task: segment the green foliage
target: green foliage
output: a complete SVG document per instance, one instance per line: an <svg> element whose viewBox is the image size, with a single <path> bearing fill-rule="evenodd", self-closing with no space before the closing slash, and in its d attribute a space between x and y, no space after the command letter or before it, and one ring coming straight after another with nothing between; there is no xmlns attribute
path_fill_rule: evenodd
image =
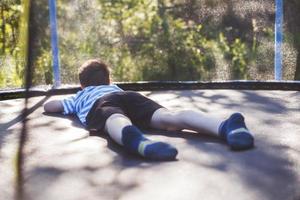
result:
<svg viewBox="0 0 300 200"><path fill-rule="evenodd" d="M33 77L35 77L33 80L33 84L36 85L40 84L41 83L52 84L53 82L53 76L51 62L51 55L49 51L43 50L36 60L34 66L35 66L33 74Z"/></svg>
<svg viewBox="0 0 300 200"><path fill-rule="evenodd" d="M254 14L239 13L233 12L233 5L231 1L193 0L189 1L173 0L89 0L79 1L57 0L59 42L62 83L78 83L77 70L83 61L92 58L100 58L109 63L113 70L113 81L176 80L212 80L228 78L235 79L255 79L255 75L250 75L250 71L268 73L272 72L273 58L267 45L273 42L274 34L272 17L274 13L267 11L263 14L267 20L263 26L261 20ZM18 0L6 0L0 2L0 57L3 58L0 64L0 87L21 86L24 72L23 46L27 43L23 38L18 44L19 20L22 9ZM33 49L34 71L33 84L53 84L50 42L48 0L32 1L33 16L32 27L35 36ZM292 38L300 44L298 36L294 34ZM263 55L269 53L267 59L262 59ZM296 6L298 1L292 0Z"/></svg>
<svg viewBox="0 0 300 200"><path fill-rule="evenodd" d="M205 37L200 34L201 25L189 27L186 22L178 18L177 19L166 13L167 12L162 1L158 4L152 3L145 4L145 1L129 1L125 2L105 2L102 12L105 17L111 20L116 26L116 36L121 42L118 47L120 52L114 75L118 81L128 80L198 80L202 77L207 79L208 78L203 71L213 69L213 59L211 55L210 49L205 49L206 41ZM125 12L125 8L131 8ZM115 19L110 17L115 15ZM131 76L128 74L136 74Z"/></svg>
<svg viewBox="0 0 300 200"><path fill-rule="evenodd" d="M0 86L1 88L6 86L6 78L4 73L2 69L0 72Z"/></svg>
<svg viewBox="0 0 300 200"><path fill-rule="evenodd" d="M247 79L247 61L246 59L247 51L245 43L242 43L240 39L235 39L234 43L231 46L232 59L233 69L233 76L238 79Z"/></svg>
<svg viewBox="0 0 300 200"><path fill-rule="evenodd" d="M21 86L22 80L22 76L18 69L22 67L18 64L20 63L18 42L19 20L20 15L22 10L20 3L20 1L16 0L5 0L0 2L0 87L17 87Z"/></svg>
<svg viewBox="0 0 300 200"><path fill-rule="evenodd" d="M138 0L115 1L99 0L97 1L87 1L86 4L72 4L67 1L61 1L60 7L61 9L59 16L60 21L70 21L75 18L79 23L73 23L69 25L63 25L59 32L65 32L60 38L61 42L60 47L62 55L61 60L63 68L63 74L69 75L64 81L68 82L77 80L76 75L77 70L72 70L79 66L85 59L93 57L99 57L109 62L113 68L114 81L168 80L213 80L217 69L216 55L224 58L224 62L230 63L233 79L242 79L247 78L247 67L251 57L248 55L253 55L255 50L254 45L247 42L238 37L227 39L229 34L218 33L220 30L213 30L212 26L207 26L198 22L193 19L186 19L183 15L185 11L183 6L174 1L160 0L156 1ZM73 10L80 12L79 16L74 17L74 13L68 13L67 10L74 6ZM196 4L196 1L191 1L190 4Z"/></svg>

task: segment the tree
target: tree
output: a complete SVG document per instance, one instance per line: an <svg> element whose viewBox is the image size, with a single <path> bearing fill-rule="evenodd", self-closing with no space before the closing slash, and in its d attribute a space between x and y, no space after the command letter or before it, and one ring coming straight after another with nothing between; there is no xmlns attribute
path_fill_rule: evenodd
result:
<svg viewBox="0 0 300 200"><path fill-rule="evenodd" d="M296 0L293 0L285 2L284 7L285 14L284 19L286 21L287 27L286 35L289 34L293 35L292 36L293 45L297 51L296 68L294 78L294 80L300 80L300 34L300 25L299 20L298 20L300 16L299 12L300 6L300 2Z"/></svg>
<svg viewBox="0 0 300 200"><path fill-rule="evenodd" d="M20 86L22 77L21 76L19 69L17 65L18 59L18 50L19 52L18 43L18 29L19 17L22 9L19 0L15 0L7 1L9 0L4 0L0 2L0 86Z"/></svg>

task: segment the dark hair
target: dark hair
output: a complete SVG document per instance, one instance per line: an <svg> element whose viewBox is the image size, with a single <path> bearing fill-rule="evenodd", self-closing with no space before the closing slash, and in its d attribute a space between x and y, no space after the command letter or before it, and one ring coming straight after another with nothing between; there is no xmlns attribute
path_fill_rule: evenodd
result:
<svg viewBox="0 0 300 200"><path fill-rule="evenodd" d="M109 85L110 83L110 74L109 67L103 62L97 59L92 59L83 63L79 70L79 77L80 83L82 87L94 86L105 85Z"/></svg>

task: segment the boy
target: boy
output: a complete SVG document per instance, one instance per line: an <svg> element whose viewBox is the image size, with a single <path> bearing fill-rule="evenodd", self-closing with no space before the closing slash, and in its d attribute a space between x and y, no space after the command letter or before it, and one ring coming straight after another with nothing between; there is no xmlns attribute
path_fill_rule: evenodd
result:
<svg viewBox="0 0 300 200"><path fill-rule="evenodd" d="M79 71L79 78L82 90L77 93L76 95L61 101L57 100L53 100L45 104L44 108L46 112L60 112L64 114L76 114L82 123L90 130L105 131L116 142L127 150L131 152L152 160L174 160L178 153L175 147L163 142L152 141L144 137L142 133L138 127L149 127L162 130L178 130L187 129L199 132L203 132L215 135L222 139L234 150L245 150L253 147L254 143L254 138L246 127L243 116L239 113L234 113L227 119L223 121L219 119L210 117L203 113L191 110L171 111L142 95L136 92L128 91L124 91L115 85L111 84L109 69L106 64L98 60L87 60L81 67Z"/></svg>

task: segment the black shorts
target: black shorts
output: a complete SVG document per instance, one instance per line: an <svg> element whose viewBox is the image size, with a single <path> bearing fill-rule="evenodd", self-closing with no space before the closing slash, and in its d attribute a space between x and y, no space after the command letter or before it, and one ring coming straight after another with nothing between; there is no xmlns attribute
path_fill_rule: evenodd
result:
<svg viewBox="0 0 300 200"><path fill-rule="evenodd" d="M115 92L107 94L99 98L93 105L86 118L86 122L88 130L92 130L103 131L104 129L106 120L113 114L117 113L122 114L126 116L131 120L133 124L137 125L138 127L145 128L149 127L150 122L153 114L156 110L164 107L150 99L136 92L130 91L122 91L120 92Z"/></svg>

